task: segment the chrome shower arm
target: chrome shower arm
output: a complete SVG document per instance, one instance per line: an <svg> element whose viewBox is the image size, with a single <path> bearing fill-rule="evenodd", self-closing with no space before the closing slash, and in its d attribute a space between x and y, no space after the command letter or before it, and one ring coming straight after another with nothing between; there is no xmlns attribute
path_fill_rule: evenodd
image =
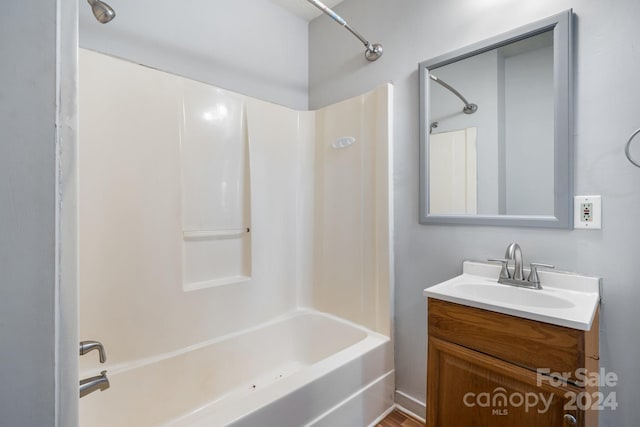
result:
<svg viewBox="0 0 640 427"><path fill-rule="evenodd" d="M463 112L466 114L472 114L476 112L478 108L476 104L470 103L467 100L461 93L447 83L432 74L429 74L430 79L439 84L451 92L459 98L464 104Z"/></svg>
<svg viewBox="0 0 640 427"><path fill-rule="evenodd" d="M369 47L373 45L358 32L354 29L347 23L345 22L343 26L346 29L350 32L356 37L363 43L365 47L369 48Z"/></svg>
<svg viewBox="0 0 640 427"><path fill-rule="evenodd" d="M376 61L383 53L383 48L381 44L374 44L370 42L354 29L339 15L319 0L306 0L316 7L350 32L362 42L366 48L365 54L365 58L370 61Z"/></svg>

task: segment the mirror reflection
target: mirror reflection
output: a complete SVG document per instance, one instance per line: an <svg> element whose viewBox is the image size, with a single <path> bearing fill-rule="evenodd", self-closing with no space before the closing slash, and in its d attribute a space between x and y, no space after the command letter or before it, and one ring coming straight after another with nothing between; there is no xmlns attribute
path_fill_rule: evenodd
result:
<svg viewBox="0 0 640 427"><path fill-rule="evenodd" d="M554 212L555 188L554 173L554 60L553 29L435 68L428 69L428 128L428 166L429 214L440 215L529 215L552 216Z"/></svg>

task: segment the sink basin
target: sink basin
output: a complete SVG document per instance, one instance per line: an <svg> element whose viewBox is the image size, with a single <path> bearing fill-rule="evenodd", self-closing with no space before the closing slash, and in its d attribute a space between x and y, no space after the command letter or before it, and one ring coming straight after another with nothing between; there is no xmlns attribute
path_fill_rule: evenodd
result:
<svg viewBox="0 0 640 427"><path fill-rule="evenodd" d="M479 262L465 261L463 265L463 274L424 290L424 295L428 297L534 320L586 331L590 330L596 310L600 300L600 279L573 273L553 271L539 271L542 289L529 289L498 283L500 266Z"/></svg>
<svg viewBox="0 0 640 427"><path fill-rule="evenodd" d="M527 307L533 307L555 309L564 309L571 308L576 305L569 300L563 297L548 293L530 289L513 287L509 285L480 282L481 283L462 283L454 285L456 291L475 299L517 305Z"/></svg>

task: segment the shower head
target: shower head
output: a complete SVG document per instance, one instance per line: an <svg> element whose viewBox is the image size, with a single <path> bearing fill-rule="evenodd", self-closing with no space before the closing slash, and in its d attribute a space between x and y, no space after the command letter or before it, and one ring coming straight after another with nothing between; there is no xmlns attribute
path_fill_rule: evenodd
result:
<svg viewBox="0 0 640 427"><path fill-rule="evenodd" d="M91 7L93 13L95 17L100 23L104 24L109 22L115 18L115 12L113 8L100 0L87 0Z"/></svg>

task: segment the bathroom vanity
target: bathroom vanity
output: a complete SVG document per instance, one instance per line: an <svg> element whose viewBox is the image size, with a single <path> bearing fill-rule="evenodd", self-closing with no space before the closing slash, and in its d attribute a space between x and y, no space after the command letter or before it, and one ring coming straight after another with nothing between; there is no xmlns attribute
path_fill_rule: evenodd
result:
<svg viewBox="0 0 640 427"><path fill-rule="evenodd" d="M523 426L567 427L572 426L594 427L598 425L597 406L602 403L598 397L598 333L599 279L570 273L540 271L541 289L525 289L497 283L500 267L483 263L465 262L462 275L424 290L428 300L427 427L484 426L490 427Z"/></svg>

